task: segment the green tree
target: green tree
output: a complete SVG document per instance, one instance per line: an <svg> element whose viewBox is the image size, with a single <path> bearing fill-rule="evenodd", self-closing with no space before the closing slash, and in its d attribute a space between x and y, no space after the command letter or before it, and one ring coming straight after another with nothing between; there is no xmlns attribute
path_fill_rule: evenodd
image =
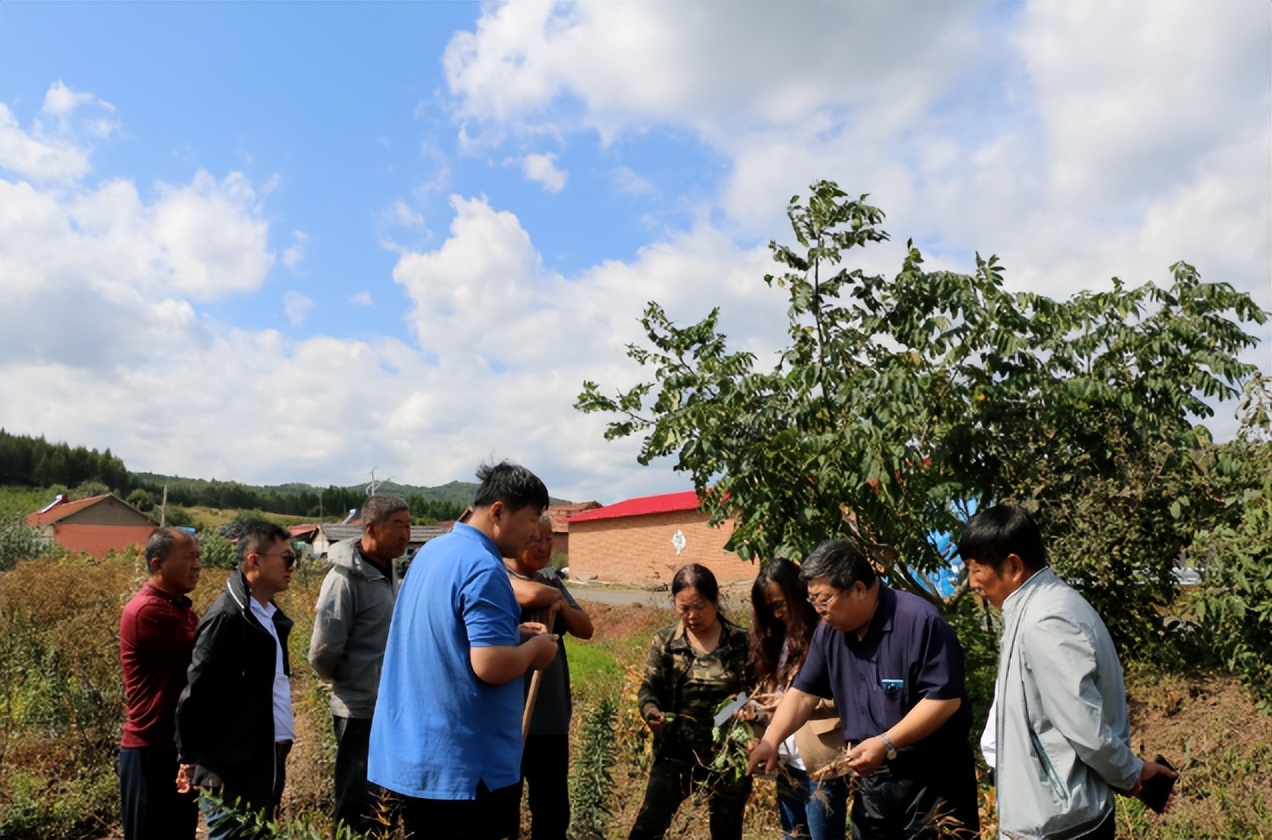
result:
<svg viewBox="0 0 1272 840"><path fill-rule="evenodd" d="M782 555L800 558L827 537L848 533L868 549L895 585L932 597L923 578L946 563L931 535L958 532L969 506L1011 499L1034 506L1055 546L1075 524L1064 512L1096 491L1115 496L1121 470L1152 454L1158 475L1177 477L1209 436L1194 420L1213 414L1207 399L1232 397L1255 370L1237 355L1256 341L1240 327L1268 316L1229 285L1203 283L1194 267L1177 262L1169 289L1149 283L1130 289L1115 277L1107 292L1084 292L1066 301L1005 290L999 260L977 256L974 274L924 270L921 252L910 243L899 272L891 279L841 265L850 250L886 240L882 211L822 180L814 185L806 204L794 197L787 210L797 246L769 244L781 272L763 279L787 294L789 343L772 370L758 370L752 353L729 351L714 309L699 323L680 327L653 301L642 317L649 346L631 345L627 354L653 376L627 391L606 395L595 382L585 382L576 408L613 415L606 437L642 436L640 463L671 455L676 469L690 473L712 522L735 521L729 547L746 559ZM1101 602L1126 618L1118 627L1132 628L1175 589L1169 566L1187 540L1186 522L1157 541L1130 545L1117 582L1087 574L1103 564L1103 553L1055 558ZM1151 495L1147 518L1131 534L1138 541L1170 502L1161 491Z"/></svg>
<svg viewBox="0 0 1272 840"><path fill-rule="evenodd" d="M1212 646L1220 659L1238 675L1255 696L1263 712L1272 713L1272 433L1266 400L1247 399L1248 417L1240 439L1216 448L1213 461L1221 475L1232 477L1227 486L1216 488L1215 495L1222 500L1225 516L1218 516L1196 537L1189 558L1202 574L1202 589L1195 601L1198 620L1205 633L1203 639Z"/></svg>

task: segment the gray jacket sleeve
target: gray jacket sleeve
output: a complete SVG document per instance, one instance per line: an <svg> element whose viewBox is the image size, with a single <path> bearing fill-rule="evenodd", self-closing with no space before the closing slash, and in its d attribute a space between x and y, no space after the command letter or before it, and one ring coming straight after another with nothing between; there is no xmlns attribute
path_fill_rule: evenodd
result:
<svg viewBox="0 0 1272 840"><path fill-rule="evenodd" d="M1132 751L1124 693L1117 697L1122 681L1112 669L1120 670L1115 651L1101 636L1072 616L1051 614L1024 630L1025 655L1043 705L1044 715L1068 742L1080 760L1116 789L1131 789L1138 780L1143 763Z"/></svg>
<svg viewBox="0 0 1272 840"><path fill-rule="evenodd" d="M327 681L333 681L351 631L356 611L347 570L338 566L330 570L323 582L317 602L308 656L308 661L320 678Z"/></svg>

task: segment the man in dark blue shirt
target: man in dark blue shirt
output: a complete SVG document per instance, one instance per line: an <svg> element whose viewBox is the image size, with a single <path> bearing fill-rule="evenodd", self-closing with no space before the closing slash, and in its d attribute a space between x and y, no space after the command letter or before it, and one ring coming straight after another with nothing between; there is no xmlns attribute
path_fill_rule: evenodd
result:
<svg viewBox="0 0 1272 840"><path fill-rule="evenodd" d="M801 575L808 583L809 600L823 618L800 672L751 755L748 771L773 772L779 744L806 721L820 698L834 698L848 747L847 762L857 779L851 822L853 839L880 838L979 837L974 759L968 738L971 716L964 685L963 654L954 631L933 606L917 596L885 587L864 555L848 540L823 542L804 562Z"/></svg>

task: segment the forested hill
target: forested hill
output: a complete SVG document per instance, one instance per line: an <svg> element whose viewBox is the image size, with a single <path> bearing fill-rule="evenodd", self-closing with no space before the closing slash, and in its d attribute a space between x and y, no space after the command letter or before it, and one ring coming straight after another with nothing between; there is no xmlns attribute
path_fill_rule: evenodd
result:
<svg viewBox="0 0 1272 840"><path fill-rule="evenodd" d="M64 443L49 444L43 437L15 436L0 428L0 485L39 488L55 488L76 498L110 491L146 510L161 500L166 486L169 505L251 510L334 521L360 506L368 491L367 485L316 487L298 482L260 487L233 481L197 479L131 471L107 448L104 452ZM381 481L376 491L404 497L410 504L413 517L435 520L455 519L473 498L476 483L455 481L434 488Z"/></svg>

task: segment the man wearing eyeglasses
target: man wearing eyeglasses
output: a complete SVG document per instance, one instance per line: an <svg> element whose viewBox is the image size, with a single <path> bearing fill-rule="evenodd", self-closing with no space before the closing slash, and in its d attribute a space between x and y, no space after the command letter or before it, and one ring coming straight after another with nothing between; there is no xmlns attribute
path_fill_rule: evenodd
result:
<svg viewBox="0 0 1272 840"><path fill-rule="evenodd" d="M251 814L274 819L285 782L285 763L295 732L291 706L287 638L293 622L277 608L273 598L288 588L297 560L288 532L272 522L249 521L238 541L238 567L230 573L222 592L198 624L188 681L177 707L178 790L184 792L196 786L216 796L220 802L199 801L209 826L208 840L253 836Z"/></svg>
<svg viewBox="0 0 1272 840"><path fill-rule="evenodd" d="M773 720L751 754L747 771L774 772L778 746L805 723L821 698L834 698L847 746L846 762L857 778L851 820L853 838L975 838L979 836L975 767L968 736L972 719L964 684L963 652L953 629L933 606L918 596L885 586L866 557L849 540L834 540L821 544L804 562L800 575L807 583L810 602L822 618L801 670L774 713Z"/></svg>

